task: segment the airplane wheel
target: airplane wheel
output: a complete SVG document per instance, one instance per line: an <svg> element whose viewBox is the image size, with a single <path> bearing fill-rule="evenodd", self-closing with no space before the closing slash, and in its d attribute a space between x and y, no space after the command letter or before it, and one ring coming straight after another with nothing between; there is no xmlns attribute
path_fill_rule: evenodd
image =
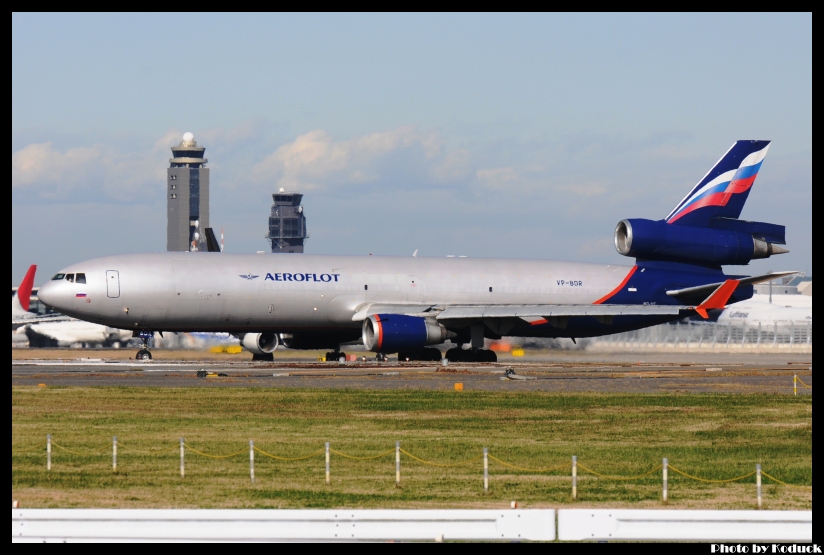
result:
<svg viewBox="0 0 824 555"><path fill-rule="evenodd" d="M253 356L252 361L270 362L274 362L274 358L273 353L255 354L253 352Z"/></svg>
<svg viewBox="0 0 824 555"><path fill-rule="evenodd" d="M464 351L459 348L453 348L448 350L445 356L449 361L456 362L464 362L464 356L463 358Z"/></svg>
<svg viewBox="0 0 824 555"><path fill-rule="evenodd" d="M150 351L147 349L140 349L137 353L135 357L136 360L152 360L152 356Z"/></svg>
<svg viewBox="0 0 824 555"><path fill-rule="evenodd" d="M404 362L408 360L411 361L417 360L414 353L410 352L404 352L402 351L398 353L398 361L400 362Z"/></svg>
<svg viewBox="0 0 824 555"><path fill-rule="evenodd" d="M436 362L442 360L442 355L439 349L433 348L424 348L424 355L421 360L434 361Z"/></svg>
<svg viewBox="0 0 824 555"><path fill-rule="evenodd" d="M484 362L493 363L497 362L497 355L494 351L490 350L484 350L479 352L483 353L483 357L482 361Z"/></svg>

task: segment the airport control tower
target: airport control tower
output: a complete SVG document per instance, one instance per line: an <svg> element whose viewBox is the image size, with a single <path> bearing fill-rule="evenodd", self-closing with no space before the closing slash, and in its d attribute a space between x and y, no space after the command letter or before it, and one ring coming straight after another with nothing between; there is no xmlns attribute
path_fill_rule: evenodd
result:
<svg viewBox="0 0 824 555"><path fill-rule="evenodd" d="M303 195L299 193L287 192L282 187L278 192L272 195L274 202L271 209L269 220L269 234L265 237L270 241L272 253L304 253L304 241L309 237L306 231L306 220L301 203Z"/></svg>
<svg viewBox="0 0 824 555"><path fill-rule="evenodd" d="M198 146L192 133L186 132L178 146L170 147L174 156L170 160L170 166L167 171L167 251L191 251L206 250L204 229L209 226L209 169L205 167L208 160L204 158L205 148Z"/></svg>

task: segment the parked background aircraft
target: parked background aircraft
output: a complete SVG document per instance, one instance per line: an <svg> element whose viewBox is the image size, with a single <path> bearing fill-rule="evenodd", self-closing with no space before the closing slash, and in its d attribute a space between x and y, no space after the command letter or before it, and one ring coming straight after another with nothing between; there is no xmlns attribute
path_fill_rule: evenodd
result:
<svg viewBox="0 0 824 555"><path fill-rule="evenodd" d="M12 345L28 345L34 347L66 347L76 345L90 345L111 346L127 343L133 336L132 330L118 329L81 320L60 313L40 314L29 312L31 295L37 266L31 265L17 291L12 297ZM85 276L79 279L75 276L75 281L81 286L85 284Z"/></svg>
<svg viewBox="0 0 824 555"><path fill-rule="evenodd" d="M234 333L258 359L271 354L279 345L300 349L330 348L332 358L339 356L340 345L359 340L380 358L391 352L413 360L441 358L440 351L428 347L448 341L456 345L445 354L450 360L495 360L495 353L483 349L485 338L497 339L507 335L526 337L591 337L642 328L698 314L707 319L709 311L751 298L754 284L794 272L782 272L752 277L724 275L722 264L740 265L786 251L784 226L738 219L769 146L769 141L737 141L664 220L624 219L617 224L614 240L619 254L637 259L632 266L533 260L401 257L185 253L175 252L110 256L74 264L60 272L39 290L40 300L66 314L102 325L133 330L147 341L154 331L222 331ZM145 342L137 358L152 358Z"/></svg>

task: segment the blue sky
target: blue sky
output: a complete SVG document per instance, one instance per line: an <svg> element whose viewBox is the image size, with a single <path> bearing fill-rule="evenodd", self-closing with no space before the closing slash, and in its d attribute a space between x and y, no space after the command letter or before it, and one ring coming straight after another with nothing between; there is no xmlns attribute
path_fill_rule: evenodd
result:
<svg viewBox="0 0 824 555"><path fill-rule="evenodd" d="M448 255L554 258L630 264L612 248L613 226L624 217L663 218L736 139L771 139L773 143L741 217L787 225L790 254L752 264L745 273L778 268L811 271L811 119L812 19L810 14L642 15L388 15L12 14L12 284L17 285L31 262L39 264L38 283L65 264L103 254L165 250L165 173L171 146L192 130L211 162L212 225L225 228L227 249L236 253L264 250L270 196L280 185L303 191L310 235L308 253Z"/></svg>

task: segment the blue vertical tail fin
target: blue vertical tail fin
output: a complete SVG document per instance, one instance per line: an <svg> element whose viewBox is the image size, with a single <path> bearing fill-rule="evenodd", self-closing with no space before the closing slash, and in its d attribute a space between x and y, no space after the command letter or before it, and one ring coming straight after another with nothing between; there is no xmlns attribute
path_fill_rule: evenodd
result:
<svg viewBox="0 0 824 555"><path fill-rule="evenodd" d="M736 141L727 152L670 213L665 219L667 223L680 225L709 226L714 218L719 217L737 219L740 215L751 188L769 148L770 141L748 140Z"/></svg>

